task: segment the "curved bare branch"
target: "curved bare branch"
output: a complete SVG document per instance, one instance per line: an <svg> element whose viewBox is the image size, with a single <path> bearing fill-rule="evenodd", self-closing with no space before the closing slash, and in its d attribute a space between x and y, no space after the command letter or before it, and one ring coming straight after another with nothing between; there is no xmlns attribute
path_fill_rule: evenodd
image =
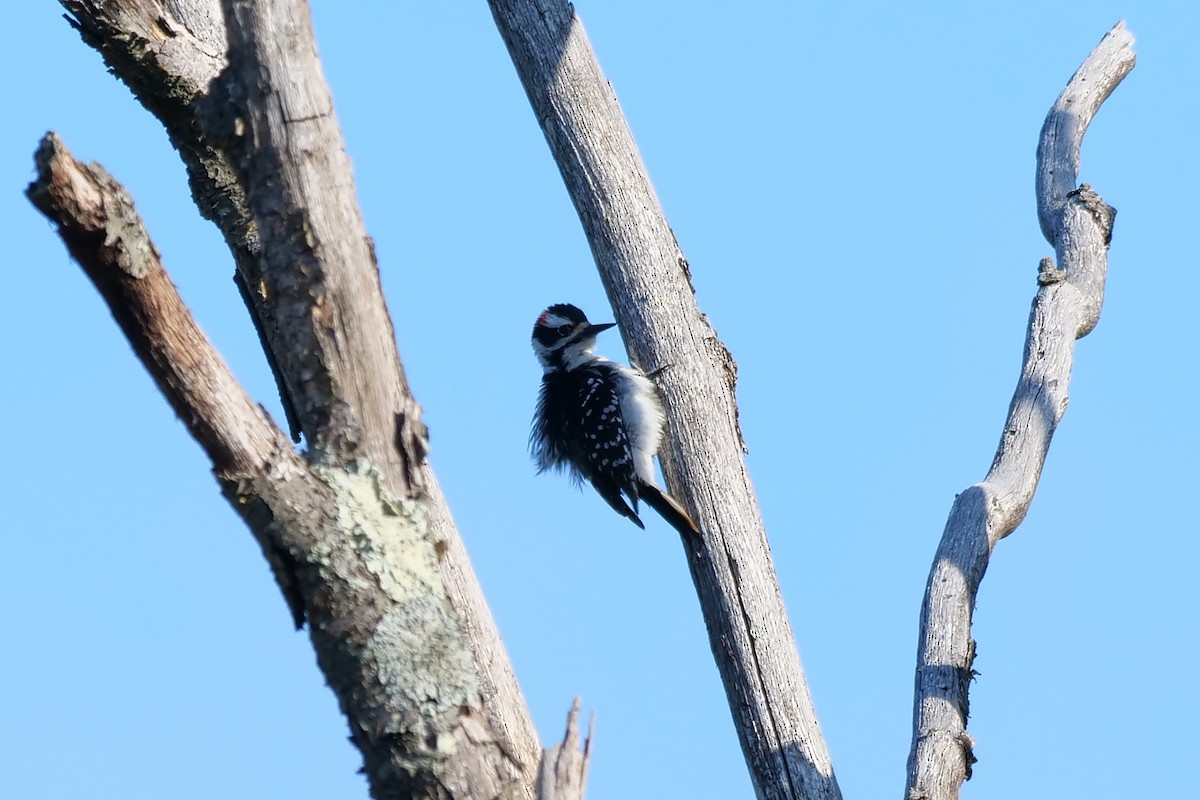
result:
<svg viewBox="0 0 1200 800"><path fill-rule="evenodd" d="M908 763L907 800L952 800L972 773L974 741L967 731L968 697L975 647L970 630L977 592L995 544L1018 527L1032 502L1052 436L1066 409L1075 340L1089 333L1099 319L1107 267L1107 253L1115 213L1086 184L1076 188L1082 138L1097 109L1134 66L1133 39L1121 22L1110 31L1079 68L1047 116L1038 150L1037 181L1039 221L1049 241L1055 246L1058 268L1045 258L1038 273L1039 288L1032 307L1021 372L994 461L985 479L956 497L935 557L923 602L916 675L913 741Z"/></svg>

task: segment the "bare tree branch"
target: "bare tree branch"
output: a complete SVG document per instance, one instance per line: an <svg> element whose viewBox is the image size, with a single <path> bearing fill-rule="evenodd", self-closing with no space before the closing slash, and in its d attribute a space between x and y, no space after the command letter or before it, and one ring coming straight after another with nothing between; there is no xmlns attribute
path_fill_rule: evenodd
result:
<svg viewBox="0 0 1200 800"><path fill-rule="evenodd" d="M233 474L261 470L275 456L281 433L244 391L189 312L162 265L160 256L125 189L100 164L84 165L73 158L56 134L46 134L34 155L37 178L26 190L31 202L58 227L59 236L100 293L132 347L191 434L208 454L216 472Z"/></svg>
<svg viewBox="0 0 1200 800"><path fill-rule="evenodd" d="M195 323L166 274L127 193L101 167L81 165L51 133L37 152L38 179L29 188L30 199L58 226L61 237L102 294L126 336L187 427L209 455L224 492L258 538L298 622L307 620L318 660L349 721L353 740L362 752L374 798L491 798L529 796L519 766L490 730L483 710L472 656L442 586L420 498L398 498L383 487L380 473L364 461L343 465L319 458L315 464L295 453L286 437L250 399Z"/></svg>
<svg viewBox="0 0 1200 800"><path fill-rule="evenodd" d="M164 269L158 253L127 191L99 164L85 165L75 160L55 133L45 135L35 155L37 178L26 190L31 202L57 226L60 238L100 293L136 353L180 419L207 454L220 481L264 474L274 462L288 462L294 470L304 469L284 435L246 393L192 317ZM304 600L295 584L294 561L262 527L254 529L298 628L305 620Z"/></svg>
<svg viewBox="0 0 1200 800"><path fill-rule="evenodd" d="M254 293L285 341L274 349L301 427L310 447L338 463L363 456L382 469L399 495L412 495L421 489L426 437L419 410L407 387L382 293L372 245L359 212L351 168L315 48L306 6L285 0L270 2L225 2L230 64L220 81L222 87L203 107L198 119L235 163L261 243Z"/></svg>
<svg viewBox="0 0 1200 800"><path fill-rule="evenodd" d="M494 16L578 212L630 354L658 382L668 417L668 437L661 461L673 495L683 502L703 531L702 540L686 539L684 545L707 623L711 643L759 798L836 798L840 795L809 693L779 589L755 496L742 457L743 446L734 396L736 365L695 303L688 265L667 223L619 105L596 60L581 23L568 3L558 0L488 0Z"/></svg>
<svg viewBox="0 0 1200 800"><path fill-rule="evenodd" d="M970 632L976 596L994 546L1020 525L1032 501L1053 433L1066 409L1075 340L1091 331L1099 319L1107 267L1107 251L1115 212L1085 184L1076 190L1082 138L1097 109L1135 65L1132 37L1121 22L1107 34L1074 75L1046 117L1038 149L1037 192L1039 219L1044 234L1055 247L1058 269L1046 258L1042 262L1025 345L1022 370L994 461L984 481L968 488L956 498L932 567L923 604L916 676L913 743L908 762L907 800L952 800L971 773L974 743L966 728L975 647Z"/></svg>
<svg viewBox="0 0 1200 800"><path fill-rule="evenodd" d="M326 228L349 223L354 275L332 288L310 276L294 282L288 264L275 257L276 273L262 255L261 235L239 174L238 137L226 140L237 121L221 113L225 95L212 96L212 87L226 63L226 27L220 0L127 0L117 3L94 0L60 0L85 41L101 53L109 67L162 122L187 167L194 197L202 215L218 224L235 258L237 283L254 321L275 374L294 439L304 432L314 444L319 430L331 435L335 426L326 426L342 397L330 401L329 391L353 393L355 365L341 365L337 381L288 379L283 372L313 361L309 356L289 356L290 348L304 340L321 342L313 327L323 327L324 318L306 315L302 304L289 303L283 293L314 285L327 297L331 288L356 304L377 304L368 316L378 322L382 307L373 255L353 201L348 221L339 209L314 215ZM504 733L506 747L526 768L526 780L532 785L541 747L507 654L434 474L421 462L409 476L427 495L431 535L443 548L439 565L444 585L469 640L482 685L487 716L493 729ZM402 382L384 385L398 369L389 321L383 341L371 342L374 363L388 369L381 377L364 370L373 396L355 400L371 404L370 422L384 418L386 429L410 441L420 421L415 408L402 403L388 408ZM301 73L320 85L315 89L292 87L315 114L327 113L326 118L284 124L289 129L335 128L323 78L310 67ZM387 435L355 444L387 468L386 482L408 469ZM312 234L311 219L278 213L274 219L278 232ZM338 136L334 160L346 168L342 192L351 191L349 167ZM214 139L196 120L206 113L223 134ZM364 421L338 428L353 438ZM344 332L328 332L334 344L343 343ZM358 324L339 316L334 327ZM292 199L307 198L302 184ZM307 8L300 7L294 15L308 19ZM402 418L386 416L404 410ZM303 420L299 407L308 408Z"/></svg>

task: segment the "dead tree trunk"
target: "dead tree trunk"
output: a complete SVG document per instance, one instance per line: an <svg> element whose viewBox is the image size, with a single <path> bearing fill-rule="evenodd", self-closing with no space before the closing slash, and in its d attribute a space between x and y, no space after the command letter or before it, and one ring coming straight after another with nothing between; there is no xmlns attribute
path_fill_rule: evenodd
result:
<svg viewBox="0 0 1200 800"><path fill-rule="evenodd" d="M778 584L758 505L747 471L735 397L736 364L695 302L688 264L668 224L609 82L604 78L574 7L561 0L488 0L494 16L578 212L631 357L657 381L669 421L667 444L660 456L672 495L682 501L703 532L700 540L684 539L685 551L707 625L712 648L758 798L833 800L841 795L812 702Z"/></svg>
<svg viewBox="0 0 1200 800"><path fill-rule="evenodd" d="M297 408L304 403L303 392L293 398L295 379L284 374L283 364L289 364L290 330L274 295L262 295L266 277L259 263L263 245L233 154L196 123L199 115L219 116L225 98L212 99L216 80L227 63L227 34L222 0L129 0L120 4L93 0L60 0L85 42L100 53L111 70L162 123L187 168L193 197L202 216L216 223L232 253L236 267L235 278L276 377L293 441L305 433ZM537 736L507 654L438 483L427 464L417 464L421 486L427 498L432 535L445 551L438 564L450 600L461 621L477 666L489 722L504 733L506 744L527 768L527 779L532 782L539 751ZM385 463L398 462L386 445L386 434L380 433ZM309 19L306 5L293 4L293 16ZM329 96L322 76L311 76L320 80L315 92ZM383 366L388 370L391 357L382 355ZM361 244L369 241L360 230Z"/></svg>
<svg viewBox="0 0 1200 800"><path fill-rule="evenodd" d="M197 205L220 226L236 258L238 282L272 363L288 415L291 439L308 445L303 456L243 391L199 330L176 293L127 194L101 167L78 164L52 134L40 146L30 199L58 225L61 237L99 289L144 364L212 461L216 477L261 544L298 624L307 622L320 664L348 720L375 797L533 798L541 756L523 700L458 536L424 457L426 437L418 406L408 390L380 287L373 247L362 226L352 178L303 1L135 0L124 4L63 0L82 36L163 122L187 165ZM580 797L587 759L565 757L559 747L547 784L557 797ZM572 714L567 739L578 741Z"/></svg>
<svg viewBox="0 0 1200 800"><path fill-rule="evenodd" d="M349 721L353 740L362 752L373 795L380 798L494 797L518 794L522 770L489 731L471 655L441 583L424 500L415 484L402 496L389 491L382 470L365 453L362 444L370 435L349 407L314 431L322 443L303 457L242 389L195 323L168 277L127 193L101 168L76 162L52 133L45 138L37 154L38 179L29 188L30 199L56 224L65 243L97 287L134 348L196 440L205 448L224 492L257 537L298 624L307 623L320 664ZM416 465L424 441L417 433L404 441L407 456Z"/></svg>
<svg viewBox="0 0 1200 800"><path fill-rule="evenodd" d="M307 624L320 662L363 756L373 796L381 798L582 798L589 750L579 750L578 707L572 709L563 743L542 753L498 633L425 455L425 428L404 376L328 89L321 73L304 0L60 0L83 37L160 120L185 161L198 208L222 230L234 257L238 285L276 376L288 419L285 433L245 393L187 312L126 192L100 166L79 164L52 133L40 144L30 198L55 224L163 393L212 461L216 478L263 548L297 624ZM702 527L702 537L684 542L716 657L758 797L832 800L841 796L804 678L745 464L734 396L736 365L694 302L689 266L669 229L624 119L569 3L488 0L578 211L632 357L655 378L664 397L670 434L662 462L669 484ZM1020 523L1032 497L1051 436L1065 408L1073 343L1098 321L1113 212L1086 185L1075 188L1082 134L1101 103L1133 66L1129 34L1119 24L1084 63L1048 117L1039 149L1038 196L1041 227L1055 247L1059 267L1043 262L1021 378L989 477L955 501L923 603L909 798L955 798L973 759L966 723L971 662L970 611L992 547Z"/></svg>
<svg viewBox="0 0 1200 800"><path fill-rule="evenodd" d="M978 589L994 546L1019 526L1032 501L1053 433L1066 410L1075 340L1088 334L1099 321L1107 268L1107 252L1115 213L1087 184L1077 187L1081 142L1098 108L1136 64L1130 34L1121 22L1108 33L1074 75L1046 117L1038 147L1036 187L1039 220L1045 237L1055 248L1058 268L1047 258L1042 260L1037 277L1039 288L1031 312L1020 377L992 466L983 482L967 488L956 498L932 567L922 607L916 678L913 742L908 764L907 797L911 800L953 800L971 774L974 743L966 728L975 645L971 637L971 621Z"/></svg>

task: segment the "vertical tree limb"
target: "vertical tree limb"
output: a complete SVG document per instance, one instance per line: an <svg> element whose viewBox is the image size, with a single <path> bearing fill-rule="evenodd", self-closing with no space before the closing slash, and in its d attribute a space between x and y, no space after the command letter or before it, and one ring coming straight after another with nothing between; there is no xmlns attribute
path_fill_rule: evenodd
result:
<svg viewBox="0 0 1200 800"><path fill-rule="evenodd" d="M351 167L317 55L306 4L289 0L225 1L229 62L216 91L201 108L197 121L234 162L260 241L256 280L252 287L267 318L285 339L274 351L308 446L336 464L364 456L383 470L389 484L400 496L413 496L421 491L426 439L419 409L408 390L383 296L373 250L359 211Z"/></svg>
<svg viewBox="0 0 1200 800"><path fill-rule="evenodd" d="M817 721L774 570L759 511L742 456L743 447L734 395L736 365L695 303L687 263L669 227L613 91L601 71L578 17L564 0L489 0L489 5L581 219L606 290L633 360L656 377L666 407L668 434L661 460L672 494L686 506L703 531L702 539L683 542L709 631L709 638L759 798L836 798L841 796Z"/></svg>
<svg viewBox="0 0 1200 800"><path fill-rule="evenodd" d="M1131 34L1119 22L1084 61L1048 114L1039 141L1036 185L1039 219L1044 235L1055 247L1058 269L1047 258L1042 261L1024 349L1022 369L994 461L984 480L966 489L954 502L932 567L922 607L916 677L913 741L908 763L907 800L952 800L972 771L974 742L967 731L968 699L975 648L971 635L971 622L978 588L996 543L1019 527L1032 501L1054 430L1066 410L1075 339L1090 333L1098 321L1102 303L1114 212L1085 184L1076 189L1083 136L1099 107L1135 65Z"/></svg>
<svg viewBox="0 0 1200 800"><path fill-rule="evenodd" d="M320 380L289 380L282 370L298 366L297 356L289 356L291 346L318 334L292 328L324 323L281 298L283 283L290 280L286 262L274 261L283 274L269 274L261 257L261 235L242 182L236 148L228 149L197 122L198 113L205 108L219 117L221 102L210 99L213 83L227 63L226 25L220 0L128 0L119 3L90 0L60 0L85 42L101 53L110 69L131 88L138 100L162 122L186 166L194 198L202 215L216 223L235 257L237 282L260 336L277 381L294 439L307 432L311 443L341 398L318 400L317 386L334 384ZM526 780L533 781L540 749L529 713L500 636L437 481L428 465L420 462L410 479L425 490L432 538L442 543L442 557L438 563L446 590L467 635L482 684L487 717L493 728L504 733L506 746L527 769ZM355 302L370 302L379 295L373 255L358 220L357 276L335 289L340 297L348 290ZM396 462L400 455L385 436L357 444L383 463ZM412 430L419 419L410 409L402 418L384 419L387 431ZM374 362L390 369L386 342L376 341ZM377 411L397 396L395 383L375 403ZM343 371L336 385L342 389L358 377ZM311 227L297 216L294 232ZM355 298L357 286L365 289L369 298ZM320 284L318 292L327 297L329 288ZM374 386L375 376L368 373L368 385ZM290 222L283 218L279 223L286 230ZM307 20L306 7L297 12ZM391 342L390 321L385 336ZM298 408L307 407L303 420ZM331 333L336 343L344 337ZM357 203L350 205L357 218Z"/></svg>

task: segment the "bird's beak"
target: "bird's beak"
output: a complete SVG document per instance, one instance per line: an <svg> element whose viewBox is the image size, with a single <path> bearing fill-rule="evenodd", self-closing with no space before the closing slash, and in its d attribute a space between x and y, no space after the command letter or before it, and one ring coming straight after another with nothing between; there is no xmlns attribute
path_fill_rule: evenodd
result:
<svg viewBox="0 0 1200 800"><path fill-rule="evenodd" d="M584 329L583 334L584 338L591 338L604 331L616 326L616 323L606 323L602 324L589 324L587 328Z"/></svg>

